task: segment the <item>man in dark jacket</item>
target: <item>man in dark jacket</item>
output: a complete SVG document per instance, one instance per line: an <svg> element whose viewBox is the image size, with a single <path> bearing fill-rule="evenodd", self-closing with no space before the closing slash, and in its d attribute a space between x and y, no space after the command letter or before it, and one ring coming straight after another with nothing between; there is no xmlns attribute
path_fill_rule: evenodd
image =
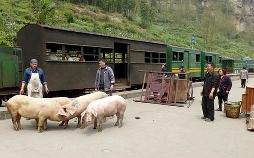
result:
<svg viewBox="0 0 254 158"><path fill-rule="evenodd" d="M214 67L215 67L213 63L208 63L207 66L207 74L206 72L203 88L201 92L202 100L202 105L203 115L205 115L201 118L206 120L204 121L210 122L214 120L214 101L216 94L218 86L218 78L215 72L214 71Z"/></svg>
<svg viewBox="0 0 254 158"><path fill-rule="evenodd" d="M106 64L104 59L99 59L99 64L100 68L97 70L95 82L95 88L96 92L97 90L105 92L109 95L112 96L112 90L114 89L115 79L113 70L108 66Z"/></svg>

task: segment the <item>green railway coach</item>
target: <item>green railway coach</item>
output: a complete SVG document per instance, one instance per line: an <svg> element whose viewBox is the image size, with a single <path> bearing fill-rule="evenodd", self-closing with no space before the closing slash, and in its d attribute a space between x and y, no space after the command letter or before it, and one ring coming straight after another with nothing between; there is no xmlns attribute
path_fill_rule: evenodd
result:
<svg viewBox="0 0 254 158"><path fill-rule="evenodd" d="M1 99L6 99L9 97L18 93L19 91L19 87L21 84L21 79L23 70L22 65L22 51L20 48L16 47L17 48L9 47L0 47L0 107L2 103Z"/></svg>
<svg viewBox="0 0 254 158"><path fill-rule="evenodd" d="M184 66L185 71L191 73L191 76L193 80L200 80L204 79L204 77L206 69L206 65L208 62L212 62L216 65L215 71L218 71L219 68L221 68L221 56L219 53L209 52L204 52L199 50L186 48L172 46L168 46L167 51L167 59L168 71L173 72L179 72L179 68L180 66Z"/></svg>
<svg viewBox="0 0 254 158"><path fill-rule="evenodd" d="M222 68L226 70L227 73L239 73L242 68L247 66L246 64L246 60L232 59L222 59Z"/></svg>

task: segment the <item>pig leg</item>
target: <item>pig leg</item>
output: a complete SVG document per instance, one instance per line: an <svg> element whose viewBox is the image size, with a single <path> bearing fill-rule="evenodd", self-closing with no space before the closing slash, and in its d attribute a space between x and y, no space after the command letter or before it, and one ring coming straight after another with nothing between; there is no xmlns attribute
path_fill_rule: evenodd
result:
<svg viewBox="0 0 254 158"><path fill-rule="evenodd" d="M93 129L96 129L97 127L97 118L95 118L94 121L94 125Z"/></svg>
<svg viewBox="0 0 254 158"><path fill-rule="evenodd" d="M63 127L65 130L68 126L68 122L70 120L65 121L65 123Z"/></svg>
<svg viewBox="0 0 254 158"><path fill-rule="evenodd" d="M98 132L102 132L102 129L103 117L99 117L98 120L99 123Z"/></svg>
<svg viewBox="0 0 254 158"><path fill-rule="evenodd" d="M46 120L45 118L41 117L39 118L38 127L38 132L41 133L42 133L42 127L44 124Z"/></svg>
<svg viewBox="0 0 254 158"><path fill-rule="evenodd" d="M17 116L18 114L17 113L13 113L8 110L11 115L12 119L13 127L15 131L18 131L19 130L17 124Z"/></svg>
<svg viewBox="0 0 254 158"><path fill-rule="evenodd" d="M118 128L121 128L122 127L122 123L124 114L122 112L119 116L119 121L120 121L118 125Z"/></svg>
<svg viewBox="0 0 254 158"><path fill-rule="evenodd" d="M47 125L47 120L46 119L44 123L43 127L44 125L44 130L47 131L48 130Z"/></svg>
<svg viewBox="0 0 254 158"><path fill-rule="evenodd" d="M15 131L18 131L19 130L17 124L17 116L13 116L12 114L12 120L13 126Z"/></svg>
<svg viewBox="0 0 254 158"><path fill-rule="evenodd" d="M36 123L36 129L38 129L38 119L39 118L35 119Z"/></svg>
<svg viewBox="0 0 254 158"><path fill-rule="evenodd" d="M59 125L59 126L63 126L65 122L66 121L62 121Z"/></svg>
<svg viewBox="0 0 254 158"><path fill-rule="evenodd" d="M18 114L17 117L17 121L18 129L21 130L23 129L20 122L21 118L21 115Z"/></svg>
<svg viewBox="0 0 254 158"><path fill-rule="evenodd" d="M81 115L79 115L78 118L78 123L76 128L81 128Z"/></svg>
<svg viewBox="0 0 254 158"><path fill-rule="evenodd" d="M81 127L79 128L84 129L85 127L85 116L83 116L81 122L82 120Z"/></svg>
<svg viewBox="0 0 254 158"><path fill-rule="evenodd" d="M116 114L117 118L117 121L114 126L119 126L120 114L118 113Z"/></svg>

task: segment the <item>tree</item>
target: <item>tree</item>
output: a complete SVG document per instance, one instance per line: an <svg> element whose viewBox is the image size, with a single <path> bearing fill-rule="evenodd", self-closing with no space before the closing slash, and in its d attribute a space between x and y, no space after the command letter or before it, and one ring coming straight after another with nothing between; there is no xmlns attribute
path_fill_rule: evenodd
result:
<svg viewBox="0 0 254 158"><path fill-rule="evenodd" d="M44 24L47 22L48 18L53 16L55 12L55 10L56 4L52 2L49 0L31 0L32 2L32 8L34 13L37 20L37 23Z"/></svg>
<svg viewBox="0 0 254 158"><path fill-rule="evenodd" d="M142 0L141 2L140 9L141 15L142 27L147 27L149 24L149 16L150 8L147 2L148 1Z"/></svg>

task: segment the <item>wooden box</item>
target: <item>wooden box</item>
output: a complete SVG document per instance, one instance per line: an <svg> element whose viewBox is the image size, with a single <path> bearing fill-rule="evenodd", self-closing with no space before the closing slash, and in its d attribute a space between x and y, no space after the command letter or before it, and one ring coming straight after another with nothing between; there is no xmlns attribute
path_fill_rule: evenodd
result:
<svg viewBox="0 0 254 158"><path fill-rule="evenodd" d="M175 102L186 102L187 100L187 92L188 84L186 79L175 79L174 82L172 97L172 101Z"/></svg>

